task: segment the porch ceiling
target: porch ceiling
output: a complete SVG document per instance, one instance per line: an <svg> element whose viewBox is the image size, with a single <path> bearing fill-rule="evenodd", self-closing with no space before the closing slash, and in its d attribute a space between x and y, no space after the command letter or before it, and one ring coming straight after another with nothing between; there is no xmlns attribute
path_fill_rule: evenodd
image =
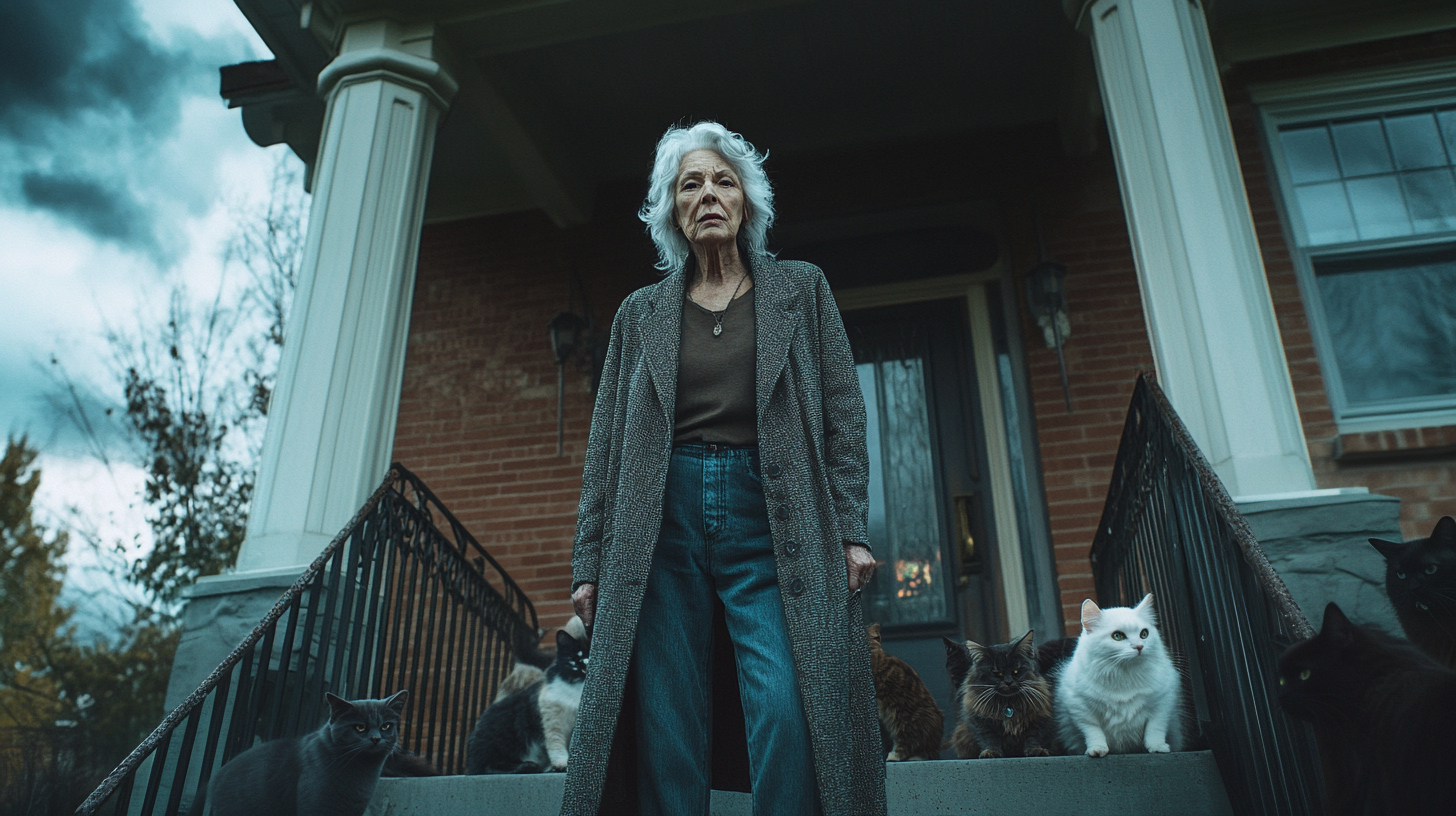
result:
<svg viewBox="0 0 1456 816"><path fill-rule="evenodd" d="M987 0L887 3L877 0L593 0L339 0L311 4L311 28L326 44L341 22L377 14L381 5L392 6L389 16L436 22L455 60L462 88L438 131L426 217L440 220L542 207L561 224L589 219L594 188L604 182L646 177L655 141L669 124L708 118L720 121L777 155L1054 119L1079 40L1056 0L1009 3ZM236 0L255 23L268 22L274 34L258 28L282 62L316 74L317 54L283 55L301 50L297 36L284 25L296 0Z"/></svg>

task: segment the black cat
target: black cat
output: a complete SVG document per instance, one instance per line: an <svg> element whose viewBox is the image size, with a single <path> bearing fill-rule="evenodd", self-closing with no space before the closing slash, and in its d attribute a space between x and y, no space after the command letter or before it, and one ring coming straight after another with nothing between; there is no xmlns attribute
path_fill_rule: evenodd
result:
<svg viewBox="0 0 1456 816"><path fill-rule="evenodd" d="M1370 538L1370 542L1387 561L1386 590L1402 627L1410 640L1440 663L1456 670L1456 520L1447 515L1437 523L1430 537L1402 543Z"/></svg>
<svg viewBox="0 0 1456 816"><path fill-rule="evenodd" d="M479 719L467 743L467 774L530 773L565 770L569 759L568 749L589 661L587 644L563 630L557 632L555 661L546 671L544 680L530 685L490 705Z"/></svg>
<svg viewBox="0 0 1456 816"><path fill-rule="evenodd" d="M958 720L951 743L960 758L978 758L1047 756L1056 749L1056 726L1052 714L1053 686L1040 669L1039 650L1035 647L1032 632L1028 631L1023 637L1012 643L989 646L967 641L962 645L946 638L947 668L956 689L954 708ZM1061 651L1060 641L1053 641L1059 645L1047 651L1047 660L1052 663Z"/></svg>
<svg viewBox="0 0 1456 816"><path fill-rule="evenodd" d="M332 694L325 694L331 711L329 721L319 729L298 737L274 740L249 748L219 769L208 785L205 813L220 816L361 816L369 803L387 760L396 752L398 727L408 692L400 691L386 699L346 701ZM203 814L201 797L192 807L192 814ZM401 775L422 775L417 772Z"/></svg>
<svg viewBox="0 0 1456 816"><path fill-rule="evenodd" d="M1365 816L1369 814L1456 814L1456 774L1452 774L1452 737L1456 732L1456 673L1446 669L1412 646L1375 628L1352 624L1335 603L1327 605L1319 635L1290 647L1279 660L1278 700L1289 715L1313 723L1323 769L1327 812L1332 816Z"/></svg>

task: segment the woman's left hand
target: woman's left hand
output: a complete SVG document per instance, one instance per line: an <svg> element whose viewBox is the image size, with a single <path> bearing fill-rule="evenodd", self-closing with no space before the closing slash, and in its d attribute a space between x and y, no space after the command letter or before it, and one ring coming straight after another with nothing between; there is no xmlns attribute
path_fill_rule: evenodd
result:
<svg viewBox="0 0 1456 816"><path fill-rule="evenodd" d="M849 591L854 592L863 588L873 576L876 568L876 562L870 550L862 544L852 543L844 543L844 553L847 566Z"/></svg>

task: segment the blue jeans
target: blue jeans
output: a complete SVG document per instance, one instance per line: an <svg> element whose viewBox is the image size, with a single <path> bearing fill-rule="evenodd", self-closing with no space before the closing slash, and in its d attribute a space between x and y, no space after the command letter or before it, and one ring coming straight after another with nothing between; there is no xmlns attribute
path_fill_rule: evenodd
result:
<svg viewBox="0 0 1456 816"><path fill-rule="evenodd" d="M713 592L723 601L737 663L738 680L745 716L754 811L757 816L818 816L820 809L811 743L780 598L772 541L755 448L691 444L673 450L664 503L664 516L641 609L634 648L638 745L638 792L642 816L705 816L709 813L712 679Z"/></svg>

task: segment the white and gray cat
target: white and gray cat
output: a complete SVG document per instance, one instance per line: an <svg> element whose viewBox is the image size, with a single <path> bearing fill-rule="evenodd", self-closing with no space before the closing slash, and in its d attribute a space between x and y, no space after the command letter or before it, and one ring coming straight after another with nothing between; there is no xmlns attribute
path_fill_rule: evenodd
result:
<svg viewBox="0 0 1456 816"><path fill-rule="evenodd" d="M325 695L331 710L328 722L318 729L302 736L268 741L244 751L218 770L208 785L205 813L215 816L361 816L368 805L387 760L396 752L399 724L408 692L402 690L387 698L347 701L330 693ZM190 811L196 816L204 813L198 801Z"/></svg>
<svg viewBox="0 0 1456 816"><path fill-rule="evenodd" d="M1101 757L1109 753L1164 752L1181 750L1180 678L1159 633L1150 593L1137 606L1101 609L1090 599L1083 602L1081 617L1082 629L1072 655L1059 670L1055 696L1058 734L1067 753Z"/></svg>
<svg viewBox="0 0 1456 816"><path fill-rule="evenodd" d="M529 773L565 770L569 759L568 748L576 718L589 661L587 642L562 629L557 633L555 662L545 670L543 678L513 692L489 706L479 719L468 740L466 769L468 774Z"/></svg>

